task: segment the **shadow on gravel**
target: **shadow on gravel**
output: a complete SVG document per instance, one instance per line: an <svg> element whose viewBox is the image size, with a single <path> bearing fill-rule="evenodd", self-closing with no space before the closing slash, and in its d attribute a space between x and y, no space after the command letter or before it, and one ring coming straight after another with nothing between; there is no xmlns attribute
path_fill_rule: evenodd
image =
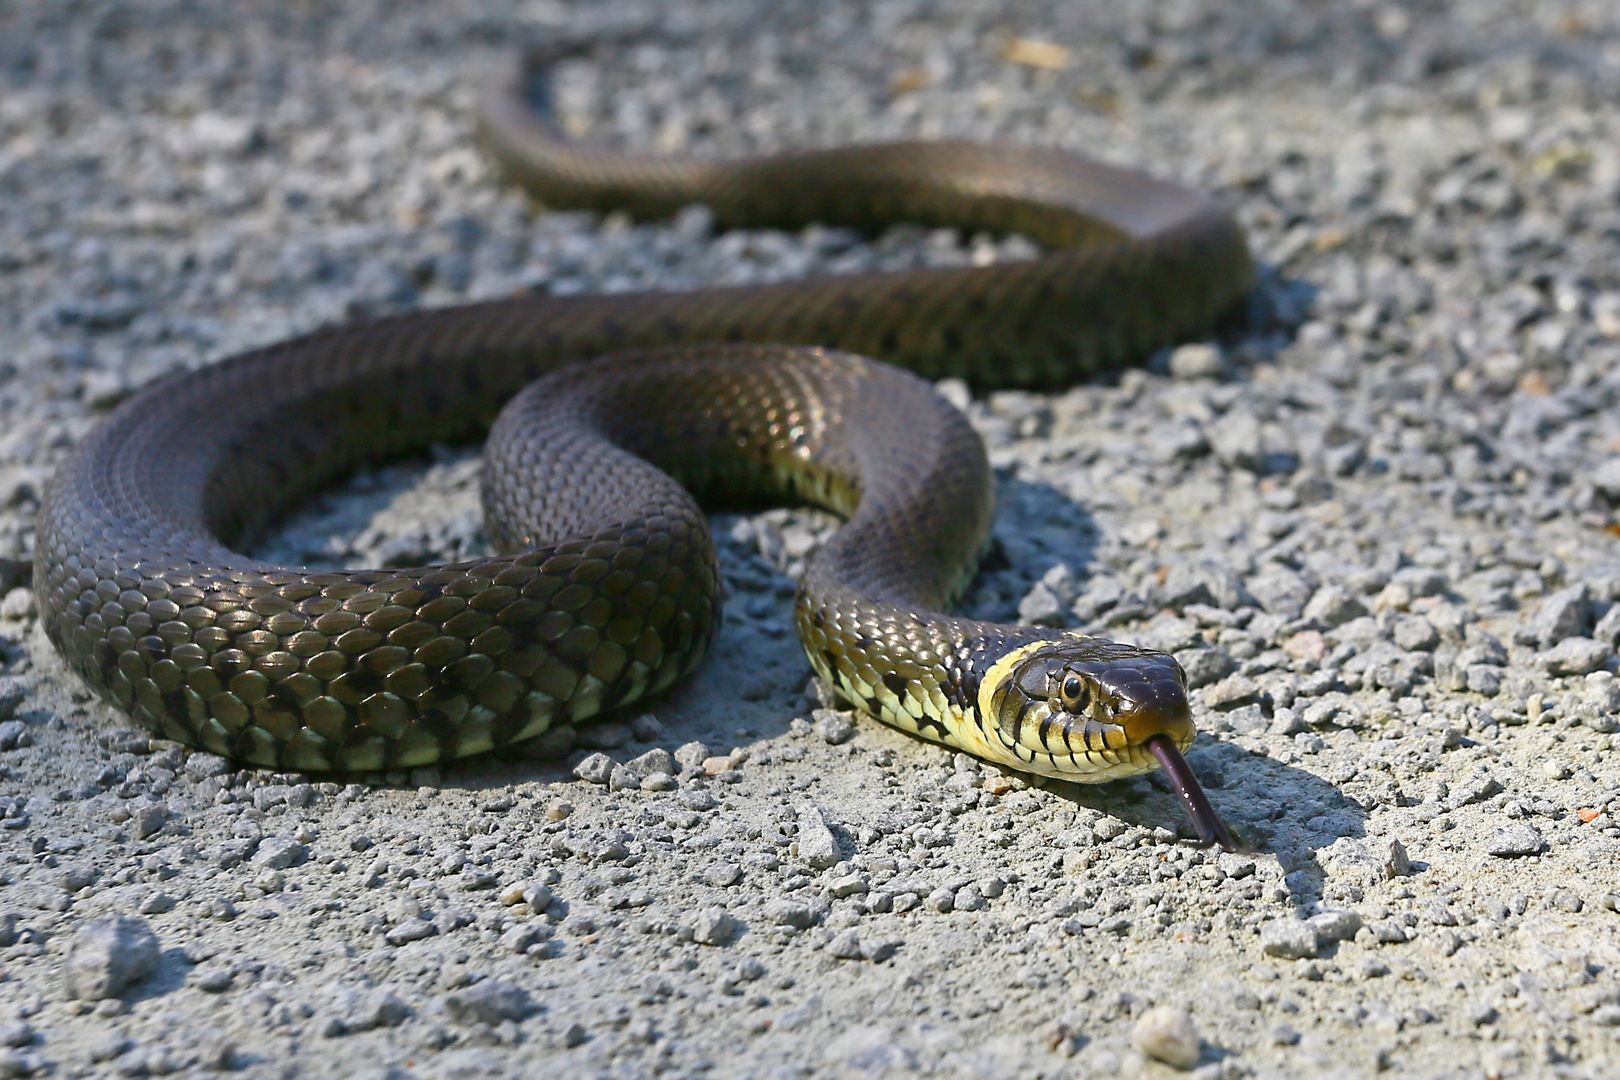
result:
<svg viewBox="0 0 1620 1080"><path fill-rule="evenodd" d="M1319 896L1323 876L1314 853L1344 837L1357 842L1364 836L1365 811L1328 780L1228 742L1216 742L1203 735L1187 757L1218 811L1236 833L1256 854L1276 856L1289 877L1286 885L1296 901ZM1101 785L1053 784L1046 790L1070 802L1145 829L1170 828L1183 840L1195 837L1182 805L1161 772L1153 772L1133 780Z"/></svg>
<svg viewBox="0 0 1620 1080"><path fill-rule="evenodd" d="M164 950L160 955L158 967L154 973L127 989L121 996L126 1006L142 1001L157 999L183 988L195 962L187 957L185 949L176 947Z"/></svg>
<svg viewBox="0 0 1620 1080"><path fill-rule="evenodd" d="M986 621L1017 622L1021 602L1044 576L1064 565L1073 573L1069 581L1060 571L1050 590L1059 606L1066 609L1075 597L1064 594L1071 588L1082 592L1092 572L1101 535L1095 520L1084 504L1049 483L1026 481L998 468L996 514L991 543L957 607L961 614Z"/></svg>

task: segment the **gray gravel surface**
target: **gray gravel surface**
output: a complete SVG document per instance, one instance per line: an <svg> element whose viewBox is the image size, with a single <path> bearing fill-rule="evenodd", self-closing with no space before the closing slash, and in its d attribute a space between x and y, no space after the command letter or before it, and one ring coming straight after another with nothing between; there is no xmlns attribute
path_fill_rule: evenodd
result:
<svg viewBox="0 0 1620 1080"><path fill-rule="evenodd" d="M1609 2L1310 3L825 2L289 4L11 0L0 8L0 1076L488 1076L1169 1076L1620 1076L1620 680L1620 525L1620 24ZM1265 855L1223 855L1187 846L1181 810L1156 776L1097 789L1040 788L825 706L789 629L791 577L829 526L798 511L717 519L731 594L719 652L695 681L641 715L555 735L530 755L351 779L248 772L130 730L70 678L41 635L27 581L40 484L70 444L134 386L334 319L540 288L562 293L789 277L809 272L1019 258L1023 242L903 229L867 241L836 230L715 235L701 210L657 226L537 212L492 176L470 141L471 84L502 42L533 32L612 36L651 27L563 65L557 98L569 130L613 146L713 153L906 134L1020 139L1081 149L1211 189L1238 211L1266 268L1251 312L1222 336L1054 396L941 389L963 404L987 440L1000 477L999 550L967 599L974 614L1091 628L1177 652L1198 684L1196 766L1221 810ZM262 546L305 563L405 562L481 551L471 449L364 472Z"/></svg>

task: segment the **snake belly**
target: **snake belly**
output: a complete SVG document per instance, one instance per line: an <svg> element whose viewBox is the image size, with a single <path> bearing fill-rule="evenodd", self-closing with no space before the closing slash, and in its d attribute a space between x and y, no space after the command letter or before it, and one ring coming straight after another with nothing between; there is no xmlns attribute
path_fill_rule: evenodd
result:
<svg viewBox="0 0 1620 1080"><path fill-rule="evenodd" d="M1175 707L1179 671L1167 657L1059 632L978 623L941 614L971 573L992 517L991 477L972 429L918 377L833 350L871 354L927 377L960 376L977 385L1059 385L1127 361L1206 326L1249 290L1253 268L1236 222L1202 194L1055 150L945 142L846 147L725 163L626 157L570 146L527 101L528 69L514 63L480 107L483 140L511 176L552 207L624 208L647 217L703 201L723 226L830 224L869 229L894 220L1029 233L1047 254L1015 265L860 275L760 286L571 297L528 295L339 326L242 354L146 388L116 409L73 449L48 486L37 528L35 579L45 631L73 670L155 734L258 765L313 771L390 769L484 752L629 703L665 687L698 664L718 627L718 570L699 504L650 461L706 497L819 502L850 519L806 570L796 616L812 667L856 705L916 734L1031 771L1097 781L1154 767L1146 741L1188 743L1191 721L1154 713L1155 694ZM480 434L525 385L551 375L513 404L537 429L502 420L485 461L490 534L515 553L446 566L330 572L272 565L234 551L300 498L365 463Z"/></svg>

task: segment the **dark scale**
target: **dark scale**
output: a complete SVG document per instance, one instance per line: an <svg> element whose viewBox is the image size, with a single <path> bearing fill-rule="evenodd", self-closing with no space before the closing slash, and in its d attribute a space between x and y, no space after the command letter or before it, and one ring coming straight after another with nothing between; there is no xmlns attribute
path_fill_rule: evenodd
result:
<svg viewBox="0 0 1620 1080"><path fill-rule="evenodd" d="M926 713L921 717L916 719L918 732L942 742L949 742L950 731L941 720Z"/></svg>
<svg viewBox="0 0 1620 1080"><path fill-rule="evenodd" d="M977 717L978 697L983 678L1007 652L1049 635L1033 628L995 627L996 633L968 639L946 658L944 687L948 700L968 717Z"/></svg>

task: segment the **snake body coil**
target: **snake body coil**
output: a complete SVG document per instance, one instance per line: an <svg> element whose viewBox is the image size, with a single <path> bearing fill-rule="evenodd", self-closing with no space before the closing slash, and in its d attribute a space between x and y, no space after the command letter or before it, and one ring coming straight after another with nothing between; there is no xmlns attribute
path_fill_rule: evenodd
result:
<svg viewBox="0 0 1620 1080"><path fill-rule="evenodd" d="M483 139L506 170L546 203L659 214L704 201L724 226L835 224L869 229L893 220L1023 232L1046 244L1047 255L1011 265L828 278L766 286L586 297L526 296L352 324L266 347L150 387L121 406L76 447L49 487L38 527L36 577L45 629L68 662L100 692L157 734L255 764L307 770L390 769L490 750L665 688L700 660L718 625L715 550L696 501L653 462L707 499L770 496L820 503L850 519L810 564L800 588L796 621L813 667L855 705L917 734L1032 772L1094 782L1165 764L1189 801L1201 835L1231 846L1178 754L1193 738L1181 672L1170 657L1061 632L980 623L941 614L971 573L991 523L991 480L981 445L963 419L915 376L823 347L882 356L930 377L960 375L977 384L1052 385L1121 363L1206 325L1248 290L1253 268L1236 223L1201 194L1055 151L939 142L852 147L723 164L621 157L568 146L527 102L525 69L515 65L482 106ZM485 496L492 537L515 553L446 567L329 572L265 565L230 549L299 497L366 461L477 433L529 382L495 429L486 455ZM587 366L570 361L632 352Z"/></svg>

